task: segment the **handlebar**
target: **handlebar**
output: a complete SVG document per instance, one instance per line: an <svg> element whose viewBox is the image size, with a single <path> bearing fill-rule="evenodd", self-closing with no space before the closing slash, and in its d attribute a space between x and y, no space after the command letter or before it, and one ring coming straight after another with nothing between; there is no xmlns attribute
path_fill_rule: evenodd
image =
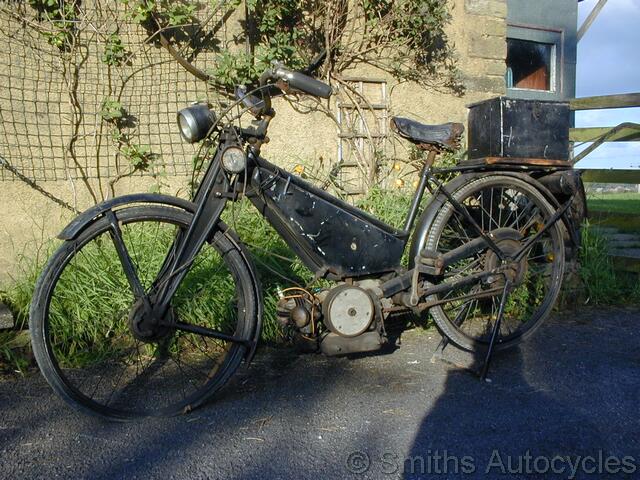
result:
<svg viewBox="0 0 640 480"><path fill-rule="evenodd" d="M332 90L331 86L321 81L315 79L301 72L292 71L281 65L275 65L274 68L265 70L259 80L259 87L265 87L271 81L279 81L294 89L317 97L328 98L331 96ZM271 95L267 88L262 88L261 93L264 104L263 112L269 112L271 109Z"/></svg>
<svg viewBox="0 0 640 480"><path fill-rule="evenodd" d="M276 78L284 81L291 87L295 89L314 96L324 98L328 98L331 96L332 90L329 85L321 81L315 79L300 72L291 71L281 66L278 66L273 73Z"/></svg>

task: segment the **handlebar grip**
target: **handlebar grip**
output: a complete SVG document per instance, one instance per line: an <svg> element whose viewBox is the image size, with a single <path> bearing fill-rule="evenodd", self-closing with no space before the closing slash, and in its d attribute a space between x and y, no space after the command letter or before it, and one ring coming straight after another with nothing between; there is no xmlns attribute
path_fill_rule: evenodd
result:
<svg viewBox="0 0 640 480"><path fill-rule="evenodd" d="M321 81L317 80L302 73L291 71L281 67L278 67L275 73L277 77L285 81L293 88L317 97L328 98L331 96L332 90L331 86Z"/></svg>

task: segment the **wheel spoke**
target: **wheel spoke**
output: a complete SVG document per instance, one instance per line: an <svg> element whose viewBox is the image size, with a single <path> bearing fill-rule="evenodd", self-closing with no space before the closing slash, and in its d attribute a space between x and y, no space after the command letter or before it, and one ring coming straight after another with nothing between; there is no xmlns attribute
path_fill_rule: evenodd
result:
<svg viewBox="0 0 640 480"><path fill-rule="evenodd" d="M525 332L539 324L550 310L559 290L562 267L562 253L563 244L558 230L550 229L538 237L535 229L541 218L551 218L553 209L536 187L522 180L496 174L473 181L452 194L460 204L465 205L473 219L485 231L501 228L516 230L524 238L517 240L522 248L528 240L534 240L520 258L519 279L507 301L498 338L499 348L514 344ZM485 285L480 282L464 285L453 295L449 292L434 295L437 300L444 303L431 307L432 314L442 331L455 332L452 341L471 349L478 348L478 344L486 344L497 315L499 298L494 294L467 299L466 295L497 289L501 291L503 279L499 278L489 285ZM477 237L476 231L470 229L471 225L457 213L450 203L446 203L434 221L435 228L429 233L424 247L445 254L464 243ZM488 253L480 253L471 258L466 258L447 268L443 280L459 279L500 266L500 261ZM497 243L501 250L508 248L505 240L498 239ZM509 256L518 252L518 246L511 243ZM486 264L490 260L498 263Z"/></svg>
<svg viewBox="0 0 640 480"><path fill-rule="evenodd" d="M209 337L249 346L251 342L248 340L223 333L209 328L196 325L193 325L182 322L176 322L174 326L176 329L200 335L205 337Z"/></svg>
<svg viewBox="0 0 640 480"><path fill-rule="evenodd" d="M141 308L138 299L146 297L166 261L171 261L174 242L189 226L187 214L170 207L149 206L108 212L98 218L76 240L64 243L56 254L49 272L50 283L34 294L40 296L37 303L49 306L34 316L35 327L45 332L45 341L33 347L51 359L55 369L42 368L45 377L60 386L75 401L101 415L124 418L141 415L173 414L183 412L187 406L199 404L220 387L242 360L242 351L254 344L248 339L255 326L258 310L255 297L246 295L251 276L247 264L227 236L217 235L203 247L193 261L170 304L165 318L155 319L152 311Z"/></svg>

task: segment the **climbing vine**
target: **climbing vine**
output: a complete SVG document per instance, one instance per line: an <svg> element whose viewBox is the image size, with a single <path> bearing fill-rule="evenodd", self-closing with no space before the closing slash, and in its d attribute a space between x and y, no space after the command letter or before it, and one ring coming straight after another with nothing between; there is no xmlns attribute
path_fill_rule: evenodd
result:
<svg viewBox="0 0 640 480"><path fill-rule="evenodd" d="M198 2L183 2L171 0L118 0L128 8L128 18L135 22L140 24L153 30L159 27L173 26L177 26L185 24L192 20L193 15L198 7Z"/></svg>
<svg viewBox="0 0 640 480"><path fill-rule="evenodd" d="M327 56L316 75L333 85L339 100L355 104L359 110L367 108L366 99L350 85L348 79L354 68L365 65L374 67L391 75L399 82L411 81L428 88L460 91L453 46L444 32L450 17L447 0L205 0L196 1L170 0L115 0L104 7L116 18L106 29L96 29L88 13L93 7L81 0L28 0L13 9L2 9L17 19L27 19L27 25L56 52L55 68L59 68L68 97L69 111L63 156L65 165L83 182L95 202L113 194L113 184L125 176L143 172L155 175L160 163L148 146L138 143L138 103L132 102L123 94L124 86L133 76L126 67L140 64L140 50L131 40L131 23L145 29L135 28L149 64L160 63L156 48L165 47L182 66L194 61L201 52L205 52L206 68L197 78L206 79L220 91L230 94L236 84L252 85L263 70L276 60L294 69L304 68L319 51L327 50ZM97 99L98 115L94 131L83 132L87 111L82 104L87 99L77 88L87 62L101 63L100 95ZM242 32L234 32L234 38L223 43L214 38L211 19L216 15L241 27ZM335 113L327 103L308 98L293 106L301 111L321 111L336 121ZM95 162L81 164L81 157L87 136L95 135ZM378 164L385 161L381 152L376 152L375 161L365 167L374 175ZM116 175L100 162L116 162ZM92 184L89 169L96 174L98 184ZM105 180L111 192L102 191Z"/></svg>
<svg viewBox="0 0 640 480"><path fill-rule="evenodd" d="M77 15L77 9L78 5L76 1L46 0L29 0L28 3L32 8L38 12L38 17L41 22L46 21L50 28L39 31L48 42L62 51L67 51L72 47L74 27L74 21Z"/></svg>
<svg viewBox="0 0 640 480"><path fill-rule="evenodd" d="M389 73L400 81L412 81L425 86L461 91L453 48L446 35L445 28L451 18L446 0L243 0L211 0L214 9L229 11L245 8L245 17L242 24L246 48L225 49L217 51L215 65L209 72L212 81L230 90L236 85L254 82L261 72L274 61L280 61L295 69L303 68L323 48L329 52L322 73L329 79L338 77L345 71L360 64L369 64ZM186 3L164 0L119 0L127 6L130 18L151 30L171 32L173 27L190 22L197 8L197 2Z"/></svg>
<svg viewBox="0 0 640 480"><path fill-rule="evenodd" d="M131 117L126 110L120 101L110 98L106 98L102 103L100 113L102 120L108 125L109 129L110 137L117 149L117 157L126 161L126 167L116 175L108 181L110 196L115 196L115 186L117 182L124 178L129 177L138 172L149 172L158 156L152 152L149 146L135 143L132 137L126 130L132 125ZM159 188L164 172L153 172L152 175L157 182L155 188Z"/></svg>
<svg viewBox="0 0 640 480"><path fill-rule="evenodd" d="M428 88L461 94L463 90L459 77L454 50L444 30L451 19L447 0L243 0L212 0L215 9L226 11L245 11L240 15L243 32L235 46L214 51L216 61L206 77L214 87L231 94L237 84L254 85L260 74L275 61L282 62L292 69L302 69L322 50L327 52L322 68L316 74L335 86L334 92L338 100L357 105L358 113L362 118L367 107L373 111L366 98L349 83L348 75L354 68L365 65L387 73L399 83L411 81ZM173 32L175 44L180 42L170 19L177 4L170 6L160 1L138 0L134 11L147 13L139 15L140 24L147 26L155 21L158 33ZM383 151L375 151L372 159L358 159L369 186L378 180L381 164L389 163ZM337 123L335 113L326 103L309 101L305 106L294 105L300 111L320 111ZM370 144L375 145L370 137Z"/></svg>

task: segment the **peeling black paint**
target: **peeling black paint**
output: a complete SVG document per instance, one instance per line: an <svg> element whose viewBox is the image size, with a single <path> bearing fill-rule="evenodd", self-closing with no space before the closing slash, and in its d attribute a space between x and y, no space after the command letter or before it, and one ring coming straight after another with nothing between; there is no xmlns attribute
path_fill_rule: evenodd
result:
<svg viewBox="0 0 640 480"><path fill-rule="evenodd" d="M406 232L395 229L363 211L334 197L293 175L281 171L261 158L260 166L255 169L251 184L258 193L260 201L253 201L263 213L272 213L266 217L311 270L325 270L340 278L364 276L392 271L398 268L408 236Z"/></svg>

